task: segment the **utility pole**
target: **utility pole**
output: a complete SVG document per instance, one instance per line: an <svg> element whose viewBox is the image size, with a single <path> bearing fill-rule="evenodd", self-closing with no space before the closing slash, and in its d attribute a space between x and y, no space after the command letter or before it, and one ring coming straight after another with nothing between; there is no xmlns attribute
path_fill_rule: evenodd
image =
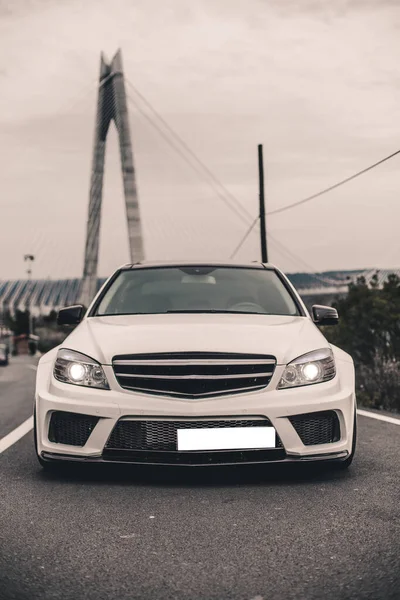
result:
<svg viewBox="0 0 400 600"><path fill-rule="evenodd" d="M264 176L263 153L263 147L261 143L258 147L258 156L259 178L259 191L260 223L261 251L261 259L263 263L268 262L267 241L266 230L265 207L264 184Z"/></svg>

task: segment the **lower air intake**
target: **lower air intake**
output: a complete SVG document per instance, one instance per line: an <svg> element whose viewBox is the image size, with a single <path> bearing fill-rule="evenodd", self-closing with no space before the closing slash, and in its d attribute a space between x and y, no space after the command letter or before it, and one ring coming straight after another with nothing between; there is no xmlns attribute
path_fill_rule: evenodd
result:
<svg viewBox="0 0 400 600"><path fill-rule="evenodd" d="M321 412L309 413L288 417L300 438L303 444L307 446L337 442L340 438L340 428L338 416L335 411L325 411Z"/></svg>
<svg viewBox="0 0 400 600"><path fill-rule="evenodd" d="M268 419L236 419L217 420L122 420L117 423L105 447L106 450L130 450L153 451L168 451L177 452L177 429L184 429L248 427L272 426ZM276 442L276 448L283 449L283 444L277 435Z"/></svg>
<svg viewBox="0 0 400 600"><path fill-rule="evenodd" d="M49 429L49 442L64 444L81 447L85 445L90 435L98 421L98 417L60 411L52 412Z"/></svg>

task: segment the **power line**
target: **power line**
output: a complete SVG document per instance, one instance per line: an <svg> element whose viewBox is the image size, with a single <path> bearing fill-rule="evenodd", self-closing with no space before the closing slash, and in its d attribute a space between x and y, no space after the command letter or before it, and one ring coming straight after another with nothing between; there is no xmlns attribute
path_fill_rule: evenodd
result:
<svg viewBox="0 0 400 600"><path fill-rule="evenodd" d="M276 246L280 246L283 251L291 258L293 262L297 263L297 265L300 265L300 268L305 268L309 271L316 272L316 269L309 265L302 259L299 256L288 249L278 240L272 235L270 234L269 236Z"/></svg>
<svg viewBox="0 0 400 600"><path fill-rule="evenodd" d="M268 216L280 213L289 210L298 206L304 204L325 194L349 182L371 170L394 157L399 154L400 154L400 150L397 151L382 159L370 166L358 172L347 178L342 180L335 184L301 200L288 205L278 209L276 209L267 213Z"/></svg>
<svg viewBox="0 0 400 600"><path fill-rule="evenodd" d="M245 233L245 234L231 255L230 258L234 258L234 257L242 246L252 231L256 224L260 218L259 214Z"/></svg>
<svg viewBox="0 0 400 600"><path fill-rule="evenodd" d="M296 267L297 269L299 264L306 268L306 273L311 276L318 281L328 286L342 286L343 282L339 282L333 279L322 277L316 270L316 269L307 263L302 259L293 253L288 249L280 242L273 236L269 234L269 237L273 243L277 246L280 252L284 255L286 254L286 258L289 258Z"/></svg>
<svg viewBox="0 0 400 600"><path fill-rule="evenodd" d="M278 249L278 252L291 261L298 271L304 270L305 264L299 257L284 246L272 235L269 235L269 237L274 246ZM307 272L315 272L316 270L311 266L306 268Z"/></svg>
<svg viewBox="0 0 400 600"><path fill-rule="evenodd" d="M269 232L268 236L281 254L291 261L296 267L300 271L305 268L307 273L315 279L326 285L335 286L343 285L342 284L332 279L325 278L319 275L316 271L317 270L291 251L274 237ZM234 257L240 249L252 231L253 231L256 224L259 219L258 215L251 225L247 230L240 242L231 255L230 258L234 258Z"/></svg>

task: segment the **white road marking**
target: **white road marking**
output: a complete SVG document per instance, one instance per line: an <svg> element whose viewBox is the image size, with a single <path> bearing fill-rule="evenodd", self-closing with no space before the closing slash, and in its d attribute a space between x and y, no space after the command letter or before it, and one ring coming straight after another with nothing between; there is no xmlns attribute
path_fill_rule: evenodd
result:
<svg viewBox="0 0 400 600"><path fill-rule="evenodd" d="M0 440L0 454L6 450L18 441L33 429L33 415L24 422L14 430Z"/></svg>
<svg viewBox="0 0 400 600"><path fill-rule="evenodd" d="M362 410L358 409L357 411L358 415L363 416L390 423L398 425L400 425L400 418L397 418L379 414L370 411Z"/></svg>
<svg viewBox="0 0 400 600"><path fill-rule="evenodd" d="M28 366L26 367L31 369L33 369L31 370L37 371L37 366L35 365L29 364L25 366Z"/></svg>

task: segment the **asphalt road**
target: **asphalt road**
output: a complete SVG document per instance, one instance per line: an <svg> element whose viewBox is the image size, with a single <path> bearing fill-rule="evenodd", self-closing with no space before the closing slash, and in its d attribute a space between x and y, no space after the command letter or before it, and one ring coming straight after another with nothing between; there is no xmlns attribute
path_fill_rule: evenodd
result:
<svg viewBox="0 0 400 600"><path fill-rule="evenodd" d="M42 472L35 458L31 432L0 455L0 600L62 600L205 599L229 600L400 599L400 426L360 416L358 456L348 472L320 472L307 469L245 468L196 470L87 468L50 475ZM31 415L34 380L33 359L20 357L0 371L0 439Z"/></svg>

